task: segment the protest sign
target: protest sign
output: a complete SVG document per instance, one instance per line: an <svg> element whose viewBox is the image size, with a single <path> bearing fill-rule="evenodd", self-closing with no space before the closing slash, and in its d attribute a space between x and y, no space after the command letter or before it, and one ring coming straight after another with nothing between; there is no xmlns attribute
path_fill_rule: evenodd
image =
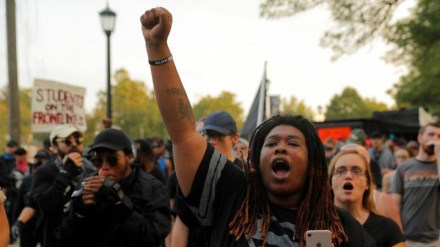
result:
<svg viewBox="0 0 440 247"><path fill-rule="evenodd" d="M34 133L43 132L49 133L55 126L62 124L71 124L77 127L80 131L84 132L87 128L85 116L84 102L85 94L85 88L47 80L35 79L34 83L32 99L32 110L31 114L32 124L32 130Z"/></svg>

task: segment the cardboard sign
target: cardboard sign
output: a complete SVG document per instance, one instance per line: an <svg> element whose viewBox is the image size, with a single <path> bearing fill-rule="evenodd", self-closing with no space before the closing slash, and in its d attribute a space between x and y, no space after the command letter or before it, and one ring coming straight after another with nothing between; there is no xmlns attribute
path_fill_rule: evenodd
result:
<svg viewBox="0 0 440 247"><path fill-rule="evenodd" d="M85 88L47 80L35 79L34 84L32 98L32 113L31 111L32 131L35 133L49 133L55 126L63 124L71 124L77 127L81 131L83 132L87 130L84 105L85 92Z"/></svg>

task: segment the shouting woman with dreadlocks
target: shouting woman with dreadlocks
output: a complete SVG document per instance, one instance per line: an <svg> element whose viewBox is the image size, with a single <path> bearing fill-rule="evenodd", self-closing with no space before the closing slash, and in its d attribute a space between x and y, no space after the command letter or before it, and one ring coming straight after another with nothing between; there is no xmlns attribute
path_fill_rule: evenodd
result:
<svg viewBox="0 0 440 247"><path fill-rule="evenodd" d="M241 171L211 146L195 129L195 123L192 109L174 63L167 41L171 28L172 16L166 9L158 7L147 11L141 16L142 29L145 40L156 97L163 120L174 145L175 168L180 188L179 193L189 206L201 224L208 246L305 246L305 234L307 230L329 229L332 233L333 246L374 246L374 240L364 232L361 226L348 212L335 208L331 197L323 146L312 124L301 116L276 116L261 124L254 132L250 142L250 153Z"/></svg>

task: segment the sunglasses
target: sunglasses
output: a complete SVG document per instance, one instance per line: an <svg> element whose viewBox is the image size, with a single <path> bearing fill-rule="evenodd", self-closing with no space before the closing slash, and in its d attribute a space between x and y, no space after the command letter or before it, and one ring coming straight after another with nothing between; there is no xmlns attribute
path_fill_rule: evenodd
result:
<svg viewBox="0 0 440 247"><path fill-rule="evenodd" d="M71 140L74 140L77 145L81 145L83 143L84 139L83 137L73 137L69 138L60 138L56 141L64 143L69 146L72 145L73 141Z"/></svg>
<svg viewBox="0 0 440 247"><path fill-rule="evenodd" d="M95 167L99 168L104 164L104 160L110 167L115 167L118 163L120 156L109 156L105 159L101 157L94 157L91 159Z"/></svg>
<svg viewBox="0 0 440 247"><path fill-rule="evenodd" d="M207 130L205 131L204 131L202 135L204 136L207 141L208 139L208 141L212 139L217 140L222 140L226 135L220 133L215 131Z"/></svg>

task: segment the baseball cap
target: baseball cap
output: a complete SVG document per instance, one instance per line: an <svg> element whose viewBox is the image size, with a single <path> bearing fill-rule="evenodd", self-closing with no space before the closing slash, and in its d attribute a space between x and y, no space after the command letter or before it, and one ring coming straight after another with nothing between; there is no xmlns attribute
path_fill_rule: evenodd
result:
<svg viewBox="0 0 440 247"><path fill-rule="evenodd" d="M77 132L81 133L76 127L70 124L66 124L62 125L59 125L54 128L50 134L50 136L49 138L51 143L53 143L54 139L58 137L59 138L65 138L69 136L73 133Z"/></svg>
<svg viewBox="0 0 440 247"><path fill-rule="evenodd" d="M122 150L126 150L132 152L132 144L130 138L122 131L118 129L110 128L109 128L102 131L95 137L94 142L91 147L89 151L89 152L96 151L96 150L101 148L108 149L115 151Z"/></svg>
<svg viewBox="0 0 440 247"><path fill-rule="evenodd" d="M350 133L350 135L346 142L347 144L352 143L358 144L360 145L364 145L367 138L365 133L363 129L352 129Z"/></svg>
<svg viewBox="0 0 440 247"><path fill-rule="evenodd" d="M235 120L232 117L228 112L222 111L218 111L212 113L206 117L204 124L203 131L210 130L212 130L220 133L224 135L228 135L232 133L237 133L237 128Z"/></svg>

